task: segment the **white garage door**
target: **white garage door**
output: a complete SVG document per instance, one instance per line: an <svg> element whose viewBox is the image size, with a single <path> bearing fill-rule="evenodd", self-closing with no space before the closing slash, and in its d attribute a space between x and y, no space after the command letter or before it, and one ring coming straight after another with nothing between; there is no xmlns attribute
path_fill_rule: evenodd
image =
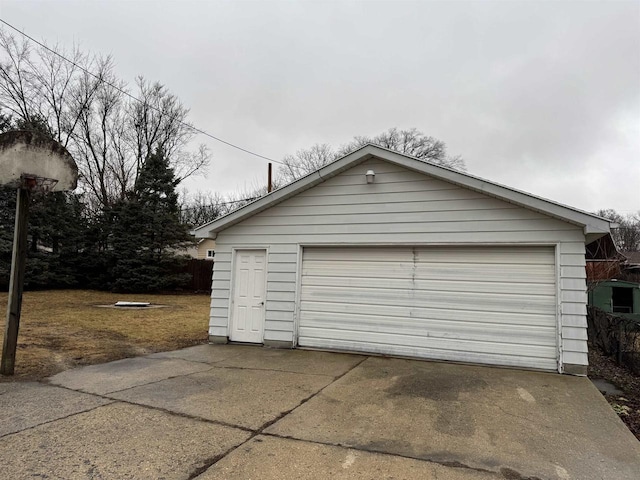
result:
<svg viewBox="0 0 640 480"><path fill-rule="evenodd" d="M298 344L302 346L479 363L557 370L557 347L555 265L554 249L550 247L319 247L303 249L303 262Z"/></svg>

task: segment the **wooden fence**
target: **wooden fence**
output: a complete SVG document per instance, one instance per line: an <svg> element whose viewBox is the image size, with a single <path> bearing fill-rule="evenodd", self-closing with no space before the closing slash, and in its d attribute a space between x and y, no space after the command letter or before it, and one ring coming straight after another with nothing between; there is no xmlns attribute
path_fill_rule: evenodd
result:
<svg viewBox="0 0 640 480"><path fill-rule="evenodd" d="M190 291L197 292L210 293L211 291L213 267L215 261L198 259L189 259L186 266L184 268L183 272L191 275L191 280L184 288Z"/></svg>

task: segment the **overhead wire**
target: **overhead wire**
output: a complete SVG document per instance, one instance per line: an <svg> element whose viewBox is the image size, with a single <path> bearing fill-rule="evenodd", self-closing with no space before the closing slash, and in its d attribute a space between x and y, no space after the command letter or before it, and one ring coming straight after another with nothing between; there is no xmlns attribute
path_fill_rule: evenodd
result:
<svg viewBox="0 0 640 480"><path fill-rule="evenodd" d="M262 197L257 196L259 197L253 197L236 200L229 201L209 204L201 206L187 207L181 208L181 211L194 210L204 207L204 208L211 207L215 207L223 205L227 205L232 204L239 203L247 201L248 202L258 199Z"/></svg>
<svg viewBox="0 0 640 480"><path fill-rule="evenodd" d="M129 98L142 104L145 104L145 102L110 82L92 72L86 68L63 55L2 19L0 17L0 22L23 36L43 48L52 53L101 82L116 90ZM196 132L233 148L262 159L279 164L285 164L282 162L257 153L235 144L213 135L186 122L180 121L181 124ZM160 109L150 104L146 104L151 108L161 113Z"/></svg>

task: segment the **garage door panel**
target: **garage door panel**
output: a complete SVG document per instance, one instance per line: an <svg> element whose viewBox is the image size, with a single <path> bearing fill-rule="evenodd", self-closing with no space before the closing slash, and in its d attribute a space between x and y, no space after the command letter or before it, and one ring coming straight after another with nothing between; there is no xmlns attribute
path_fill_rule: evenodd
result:
<svg viewBox="0 0 640 480"><path fill-rule="evenodd" d="M396 356L416 358L423 358L448 361L485 364L492 365L531 368L531 362L529 357L523 357L517 354L513 355L508 355L500 353L479 353L469 352L465 359L461 359L458 350L435 350L419 346L400 345L395 347L393 353L389 352L386 344L379 344L368 342L361 342L357 340L343 340L329 339L321 340L310 338L305 346L313 348L326 349L340 351L350 351L386 355L390 354ZM536 368L547 370L555 370L557 366L556 359L536 358Z"/></svg>
<svg viewBox="0 0 640 480"><path fill-rule="evenodd" d="M421 357L550 369L557 367L557 312L555 250L549 247L404 247L348 247L305 248L303 252L298 343L302 346L351 349L398 355L413 355Z"/></svg>
<svg viewBox="0 0 640 480"><path fill-rule="evenodd" d="M452 291L463 290L469 292L484 293L507 292L514 294L543 295L556 296L556 287L552 284L505 282L504 280L500 282L489 281L479 282L436 280L416 280L401 278L394 279L390 278L382 278L323 276L305 276L302 280L302 286L332 286L338 288L347 288L351 287L373 289L409 289L414 288L418 290L439 291Z"/></svg>
<svg viewBox="0 0 640 480"><path fill-rule="evenodd" d="M301 301L353 304L361 305L400 306L409 306L421 308L434 308L458 310L472 310L482 312L503 312L518 313L527 312L533 314L554 315L556 310L555 301L555 296L534 295L530 296L512 294L504 295L500 294L464 292L436 292L417 290L403 290L399 289L389 290L378 289L373 296L371 290L356 288L338 288L323 286L302 290Z"/></svg>
<svg viewBox="0 0 640 480"><path fill-rule="evenodd" d="M442 350L459 353L462 347L466 353L483 354L497 354L495 342L486 342L453 338L424 337L413 335L394 335L390 336L384 333L374 332L363 332L355 330L330 330L321 332L327 340L333 340L352 341L357 342L390 346L395 351L399 347L405 346L422 348L432 351ZM528 356L536 358L544 358L553 357L556 349L546 346L527 346ZM499 353L508 356L522 355L523 345L518 343L501 342ZM319 332L312 328L304 328L305 337L316 338ZM303 332L301 329L301 338Z"/></svg>
<svg viewBox="0 0 640 480"><path fill-rule="evenodd" d="M335 249L315 248L306 248L304 254L305 263L312 264L316 261L349 262L361 260L373 260L385 262L395 262L402 261L413 262L413 247L394 247L388 248L381 252L380 247L359 247L357 248L349 248L348 251L341 252Z"/></svg>
<svg viewBox="0 0 640 480"><path fill-rule="evenodd" d="M306 322L304 327L300 331L302 336L307 329L320 329L325 328L338 331L349 331L355 329L360 332L366 329L366 333L381 333L387 335L389 343L393 343L393 337L400 331L418 331L428 319L428 328L413 335L432 338L445 338L469 341L507 343L523 345L521 339L526 336L528 345L535 345L545 347L554 342L555 336L555 329L546 326L517 325L507 329L502 329L496 332L492 329L496 324L473 322L451 321L420 318L408 318L378 315L373 318L376 322L371 322L372 316L363 315L351 316L348 323L344 321L344 317L340 314L318 313L313 321Z"/></svg>
<svg viewBox="0 0 640 480"><path fill-rule="evenodd" d="M512 325L530 325L536 327L543 327L554 328L549 325L548 316L525 313L483 312L452 309L421 308L406 306L388 306L355 304L302 302L301 307L305 312L305 323L314 321L320 314L324 319L328 316L335 316L348 324L350 319L357 320L359 318L350 316L363 315L370 324L375 324L377 316L428 320L456 321L488 325L487 328L504 327L505 324ZM428 329L428 325L421 325L421 328Z"/></svg>
<svg viewBox="0 0 640 480"><path fill-rule="evenodd" d="M416 260L420 263L459 263L482 264L503 264L507 265L516 264L543 265L555 265L555 260L553 256L548 255L548 251L542 250L538 247L519 247L515 249L511 247L466 247L459 249L453 257L451 254L451 247L430 247L427 249L415 249Z"/></svg>
<svg viewBox="0 0 640 480"><path fill-rule="evenodd" d="M520 283L549 283L555 281L555 268L551 265L538 265L518 264L508 265L504 264L494 265L471 264L465 263L440 263L415 265L411 262L388 263L380 262L319 262L315 265L304 262L302 276L331 276L357 278L398 278L422 280L441 280L482 282L488 280L507 280Z"/></svg>

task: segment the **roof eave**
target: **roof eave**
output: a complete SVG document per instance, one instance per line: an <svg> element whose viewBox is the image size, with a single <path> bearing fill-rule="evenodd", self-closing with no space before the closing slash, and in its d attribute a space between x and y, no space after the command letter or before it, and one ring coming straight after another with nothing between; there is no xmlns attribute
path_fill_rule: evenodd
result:
<svg viewBox="0 0 640 480"><path fill-rule="evenodd" d="M370 144L368 144L353 152L292 183L261 198L221 218L193 230L197 238L211 238L212 234L219 232L245 219L322 182L355 165L375 156L404 167L515 204L559 219L583 227L585 235L592 241L610 232L610 221L601 217L505 186L469 174L414 158L394 151Z"/></svg>

